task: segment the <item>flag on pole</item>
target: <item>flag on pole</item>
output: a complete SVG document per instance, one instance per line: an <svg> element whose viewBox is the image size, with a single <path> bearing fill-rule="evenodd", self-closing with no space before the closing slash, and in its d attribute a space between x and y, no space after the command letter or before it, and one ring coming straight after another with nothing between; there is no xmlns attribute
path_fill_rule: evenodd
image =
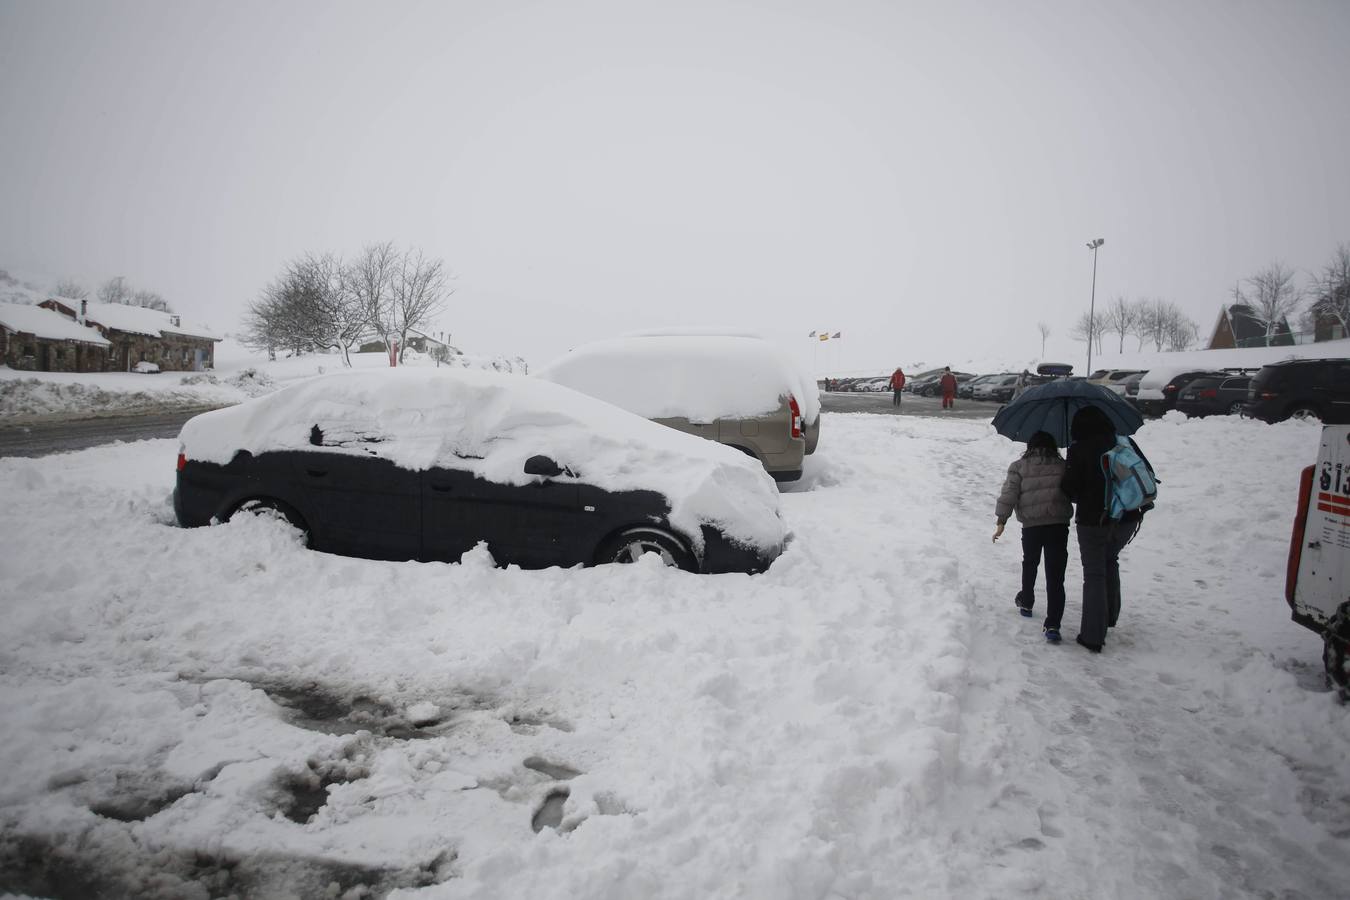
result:
<svg viewBox="0 0 1350 900"><path fill-rule="evenodd" d="M819 335L819 341L828 341L830 336L827 332L821 332Z"/></svg>
<svg viewBox="0 0 1350 900"><path fill-rule="evenodd" d="M817 331L814 330L809 333L808 337L812 337L813 338L817 336Z"/></svg>
<svg viewBox="0 0 1350 900"><path fill-rule="evenodd" d="M840 339L841 337L841 332L836 332L831 336L835 339Z"/></svg>

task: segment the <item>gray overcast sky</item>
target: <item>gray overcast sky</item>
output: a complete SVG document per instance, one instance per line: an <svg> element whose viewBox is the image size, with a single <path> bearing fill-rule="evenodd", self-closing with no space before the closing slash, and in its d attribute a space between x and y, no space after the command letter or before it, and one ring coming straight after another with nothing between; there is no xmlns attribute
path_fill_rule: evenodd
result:
<svg viewBox="0 0 1350 900"><path fill-rule="evenodd" d="M1066 333L1089 299L1092 238L1101 236L1097 298L1159 296L1181 304L1207 332L1233 283L1275 259L1304 271L1319 268L1350 234L1350 2L801 2L85 3L0 0L0 267L96 282L117 273L165 295L177 309L226 330L287 259L310 249L353 253L375 239L414 245L443 258L458 277L444 327L467 352L521 353L535 366L583 341L639 328L714 324L768 331L810 357L809 330L842 331L824 359L837 370L887 369L898 363L1039 355L1038 319L1052 325L1051 347L1078 356Z"/></svg>

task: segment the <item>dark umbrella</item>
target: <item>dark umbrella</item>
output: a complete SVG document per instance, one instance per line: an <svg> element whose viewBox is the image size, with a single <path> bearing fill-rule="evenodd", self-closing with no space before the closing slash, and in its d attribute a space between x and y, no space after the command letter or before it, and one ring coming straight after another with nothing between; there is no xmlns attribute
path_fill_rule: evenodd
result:
<svg viewBox="0 0 1350 900"><path fill-rule="evenodd" d="M1133 434L1143 423L1142 416L1125 400L1105 387L1079 380L1059 379L1027 389L996 413L992 422L997 432L1015 441L1026 442L1038 431L1045 431L1052 435L1061 448L1069 444L1070 427L1074 414L1083 407L1094 406L1104 412L1114 425L1119 435Z"/></svg>

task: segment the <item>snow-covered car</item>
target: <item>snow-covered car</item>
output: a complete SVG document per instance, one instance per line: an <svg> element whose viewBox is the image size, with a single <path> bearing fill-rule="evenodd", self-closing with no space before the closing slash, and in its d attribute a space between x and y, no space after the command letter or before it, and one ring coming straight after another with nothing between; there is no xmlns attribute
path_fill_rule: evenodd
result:
<svg viewBox="0 0 1350 900"><path fill-rule="evenodd" d="M592 343L574 349L536 373L538 378L561 384L687 434L726 444L758 460L777 481L791 481L801 478L804 456L814 451L819 439L820 395L815 381L800 371L773 344L754 335L696 332L642 333Z"/></svg>
<svg viewBox="0 0 1350 900"><path fill-rule="evenodd" d="M204 413L188 421L181 430L174 507L180 525L199 526L228 520L242 510L281 516L303 532L311 549L369 558L453 562L483 541L497 564L534 568L632 561L648 551L685 570L713 573L762 571L781 551L786 536L776 487L758 464L733 450L667 429L608 404L540 379L482 371L440 368L383 370L323 376L231 408Z"/></svg>
<svg viewBox="0 0 1350 900"><path fill-rule="evenodd" d="M132 367L131 371L135 373L144 374L157 374L161 371L159 366L154 363L142 360L138 362Z"/></svg>

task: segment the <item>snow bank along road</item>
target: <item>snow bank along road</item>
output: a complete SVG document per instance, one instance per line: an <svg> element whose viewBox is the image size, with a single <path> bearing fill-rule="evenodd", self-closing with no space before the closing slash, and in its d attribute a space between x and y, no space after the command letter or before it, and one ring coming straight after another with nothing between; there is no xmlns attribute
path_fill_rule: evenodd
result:
<svg viewBox="0 0 1350 900"><path fill-rule="evenodd" d="M695 576L649 564L535 572L494 569L481 550L457 565L370 562L306 552L279 523L249 519L191 532L172 527L173 440L146 441L39 459L0 459L0 598L0 889L46 896L385 895L440 897L926 897L1343 898L1350 879L1350 713L1321 687L1319 640L1290 621L1280 593L1298 470L1315 456L1317 428L1226 420L1149 422L1138 437L1164 478L1161 501L1124 557L1125 611L1103 655L1043 643L1037 623L1013 613L1020 550L1015 539L991 545L993 499L1016 448L981 422L833 414L801 485L783 498L794 540L766 575ZM1071 588L1065 630L1076 625L1078 591Z"/></svg>

